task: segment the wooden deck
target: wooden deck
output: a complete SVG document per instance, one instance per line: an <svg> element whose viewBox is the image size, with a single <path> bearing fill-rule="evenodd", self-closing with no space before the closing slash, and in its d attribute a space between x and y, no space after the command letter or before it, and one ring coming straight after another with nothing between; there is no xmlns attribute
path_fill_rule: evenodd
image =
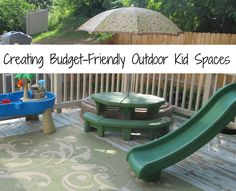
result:
<svg viewBox="0 0 236 191"><path fill-rule="evenodd" d="M230 191L236 191L236 135L226 135L220 134L210 142L201 148L201 149L182 161L164 170L165 171L186 181L191 184L204 190L211 191L219 190ZM39 121L33 122L25 121L23 117L19 119L15 119L4 121L0 121L0 137L4 137L33 132L41 131L41 122ZM83 129L83 122L79 116L80 109L65 109L62 114L53 113L56 128L67 127L69 125ZM105 138L97 137L95 133L92 133L99 139L101 139L126 152L134 146L147 141L145 136L136 135L135 139L132 141L123 141L120 135L116 133L107 133ZM186 119L182 118L178 116L174 116L174 122L172 128L178 128Z"/></svg>

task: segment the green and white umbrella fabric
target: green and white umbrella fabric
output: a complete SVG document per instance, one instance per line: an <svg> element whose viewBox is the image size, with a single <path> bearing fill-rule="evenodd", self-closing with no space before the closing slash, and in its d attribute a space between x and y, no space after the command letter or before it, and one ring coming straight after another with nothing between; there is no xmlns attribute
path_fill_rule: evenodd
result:
<svg viewBox="0 0 236 191"><path fill-rule="evenodd" d="M132 7L127 7L125 8L121 8L109 10L101 13L88 20L88 21L78 28L77 31L87 31L91 33L96 32L124 33L147 34L159 33L160 34L171 34L176 35L181 32L177 25L175 24L169 19L160 13L152 10L142 8Z"/></svg>

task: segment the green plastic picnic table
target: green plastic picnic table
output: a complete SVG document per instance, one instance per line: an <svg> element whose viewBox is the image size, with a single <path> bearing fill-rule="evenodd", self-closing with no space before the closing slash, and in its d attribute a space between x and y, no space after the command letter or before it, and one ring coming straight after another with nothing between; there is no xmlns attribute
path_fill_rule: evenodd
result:
<svg viewBox="0 0 236 191"><path fill-rule="evenodd" d="M150 114L150 118L152 118L152 114L158 113L159 111L160 106L164 104L165 103L165 99L152 95L135 93L131 93L109 92L104 92L106 93L102 93L92 94L91 97L96 103L98 114L100 114L107 110L107 106L115 107L119 108L122 114L123 119L131 119L131 115L133 111L134 112L135 108L147 108L147 112Z"/></svg>

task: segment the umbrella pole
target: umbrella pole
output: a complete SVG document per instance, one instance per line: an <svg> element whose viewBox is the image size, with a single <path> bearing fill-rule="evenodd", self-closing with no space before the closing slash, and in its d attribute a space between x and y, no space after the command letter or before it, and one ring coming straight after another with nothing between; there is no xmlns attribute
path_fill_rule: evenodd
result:
<svg viewBox="0 0 236 191"><path fill-rule="evenodd" d="M127 93L128 91L127 95L129 96L131 89L131 82L132 84L131 79L132 81L131 75L133 74L128 74L127 79L128 83L127 84Z"/></svg>

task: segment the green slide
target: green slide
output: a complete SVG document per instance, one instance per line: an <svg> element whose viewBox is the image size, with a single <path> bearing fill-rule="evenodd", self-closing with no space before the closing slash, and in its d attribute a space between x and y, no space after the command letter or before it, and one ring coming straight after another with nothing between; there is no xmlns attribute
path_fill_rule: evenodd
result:
<svg viewBox="0 0 236 191"><path fill-rule="evenodd" d="M186 122L178 129L158 139L146 144L134 148L127 154L127 159L132 169L138 177L146 181L154 181L160 178L161 170L176 163L181 160L187 157L194 152L211 140L215 136L231 121L233 120L236 114L236 83L226 86L218 91L209 101L205 106L200 109L197 113Z"/></svg>

